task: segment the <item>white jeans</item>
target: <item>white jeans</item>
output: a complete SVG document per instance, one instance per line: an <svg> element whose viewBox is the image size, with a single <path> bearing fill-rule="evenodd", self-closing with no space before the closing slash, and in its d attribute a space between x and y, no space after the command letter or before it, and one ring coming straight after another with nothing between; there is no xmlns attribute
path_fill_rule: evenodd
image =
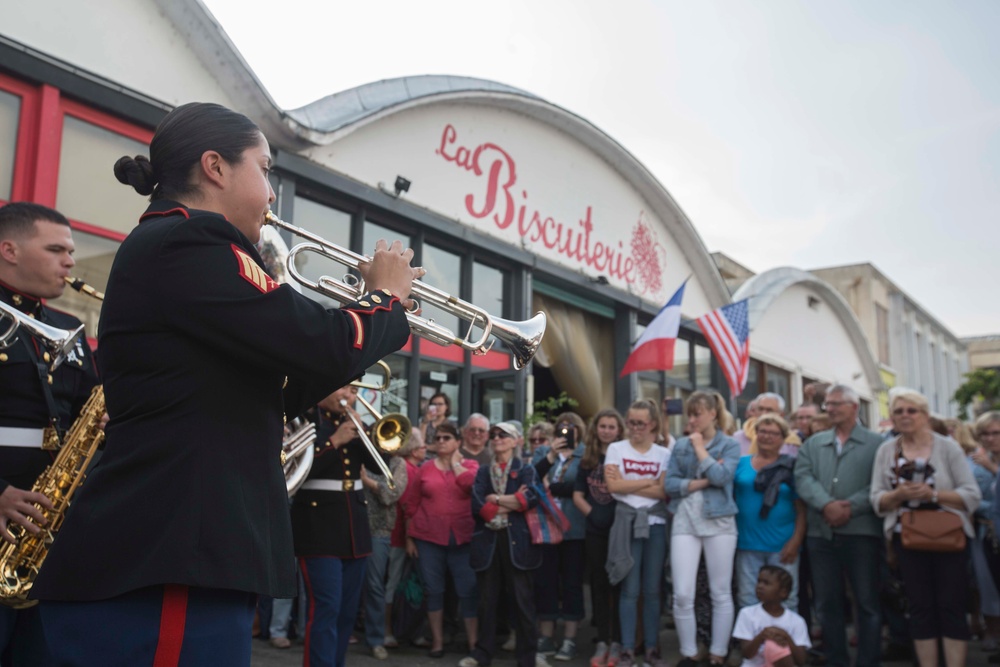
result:
<svg viewBox="0 0 1000 667"><path fill-rule="evenodd" d="M674 598L673 611L676 628L680 643L680 652L683 657L693 657L697 655L697 630L694 607L698 568L702 551L705 557L712 604L712 638L710 650L712 655L726 656L734 619L734 607L731 589L737 534L706 537L674 534L671 539L671 562Z"/></svg>

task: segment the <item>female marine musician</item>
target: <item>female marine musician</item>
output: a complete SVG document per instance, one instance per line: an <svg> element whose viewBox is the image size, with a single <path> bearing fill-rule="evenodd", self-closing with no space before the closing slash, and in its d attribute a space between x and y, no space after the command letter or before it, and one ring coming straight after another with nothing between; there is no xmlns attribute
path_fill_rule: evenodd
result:
<svg viewBox="0 0 1000 667"><path fill-rule="evenodd" d="M193 103L180 106L162 120L150 145L150 157L122 158L115 166L116 177L150 199L150 206L120 248L111 271L99 329L99 361L110 417L104 456L82 490L34 586L46 633L60 665L206 664L249 665L251 625L256 594L292 598L297 590L285 481L280 460L283 417L296 415L404 344L409 332L402 303L420 271L409 266L413 251L380 240L362 273L372 292L340 310L328 310L267 277L254 246L274 195L268 180L271 158L268 142L249 118L215 104Z"/></svg>

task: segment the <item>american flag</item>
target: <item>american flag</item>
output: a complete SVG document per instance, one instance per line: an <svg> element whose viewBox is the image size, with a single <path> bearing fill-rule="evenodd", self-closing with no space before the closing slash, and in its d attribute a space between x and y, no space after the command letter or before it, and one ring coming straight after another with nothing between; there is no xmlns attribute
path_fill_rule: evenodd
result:
<svg viewBox="0 0 1000 667"><path fill-rule="evenodd" d="M746 384L750 357L749 341L748 301L745 299L713 311L697 319L697 323L702 330L725 375L733 396L737 396L741 394Z"/></svg>

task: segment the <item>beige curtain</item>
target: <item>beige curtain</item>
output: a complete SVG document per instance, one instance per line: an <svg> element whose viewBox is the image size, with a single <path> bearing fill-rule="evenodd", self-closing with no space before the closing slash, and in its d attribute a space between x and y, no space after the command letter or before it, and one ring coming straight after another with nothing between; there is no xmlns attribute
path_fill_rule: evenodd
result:
<svg viewBox="0 0 1000 667"><path fill-rule="evenodd" d="M534 359L538 365L550 369L561 390L579 402L578 412L585 420L603 408L614 406L614 334L613 321L582 310L561 301L535 293L533 297L533 310L544 312L547 318L547 328L539 351Z"/></svg>

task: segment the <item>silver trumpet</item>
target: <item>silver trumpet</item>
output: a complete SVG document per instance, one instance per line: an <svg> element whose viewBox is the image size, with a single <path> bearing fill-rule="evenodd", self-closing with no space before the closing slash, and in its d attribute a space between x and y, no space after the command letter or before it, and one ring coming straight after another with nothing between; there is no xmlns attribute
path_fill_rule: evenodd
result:
<svg viewBox="0 0 1000 667"><path fill-rule="evenodd" d="M76 345L78 340L83 334L84 328L82 324L73 330L66 330L42 323L22 313L16 309L0 301L0 322L10 319L10 326L0 334L0 349L6 349L17 343L17 330L22 329L39 341L50 354L52 360L49 370L55 370L66 358Z"/></svg>
<svg viewBox="0 0 1000 667"><path fill-rule="evenodd" d="M546 327L546 316L540 312L526 321L512 321L490 315L485 310L420 281L414 280L412 286L411 296L417 303L415 309L428 304L436 306L468 323L468 332L461 338L451 329L408 311L407 316L411 330L415 334L442 345L457 345L478 355L487 353L492 347L491 336L503 341L510 351L515 369L521 370L533 357L539 346ZM332 243L302 228L283 221L269 211L265 217L265 222L308 240L293 247L289 253L286 262L287 272L296 282L343 304L355 301L367 292L363 280L353 275L347 275L340 281L325 275L314 282L300 274L295 266L295 257L302 252L311 251L344 265L348 270L357 270L360 264L371 262L369 258ZM477 327L482 333L476 336Z"/></svg>

